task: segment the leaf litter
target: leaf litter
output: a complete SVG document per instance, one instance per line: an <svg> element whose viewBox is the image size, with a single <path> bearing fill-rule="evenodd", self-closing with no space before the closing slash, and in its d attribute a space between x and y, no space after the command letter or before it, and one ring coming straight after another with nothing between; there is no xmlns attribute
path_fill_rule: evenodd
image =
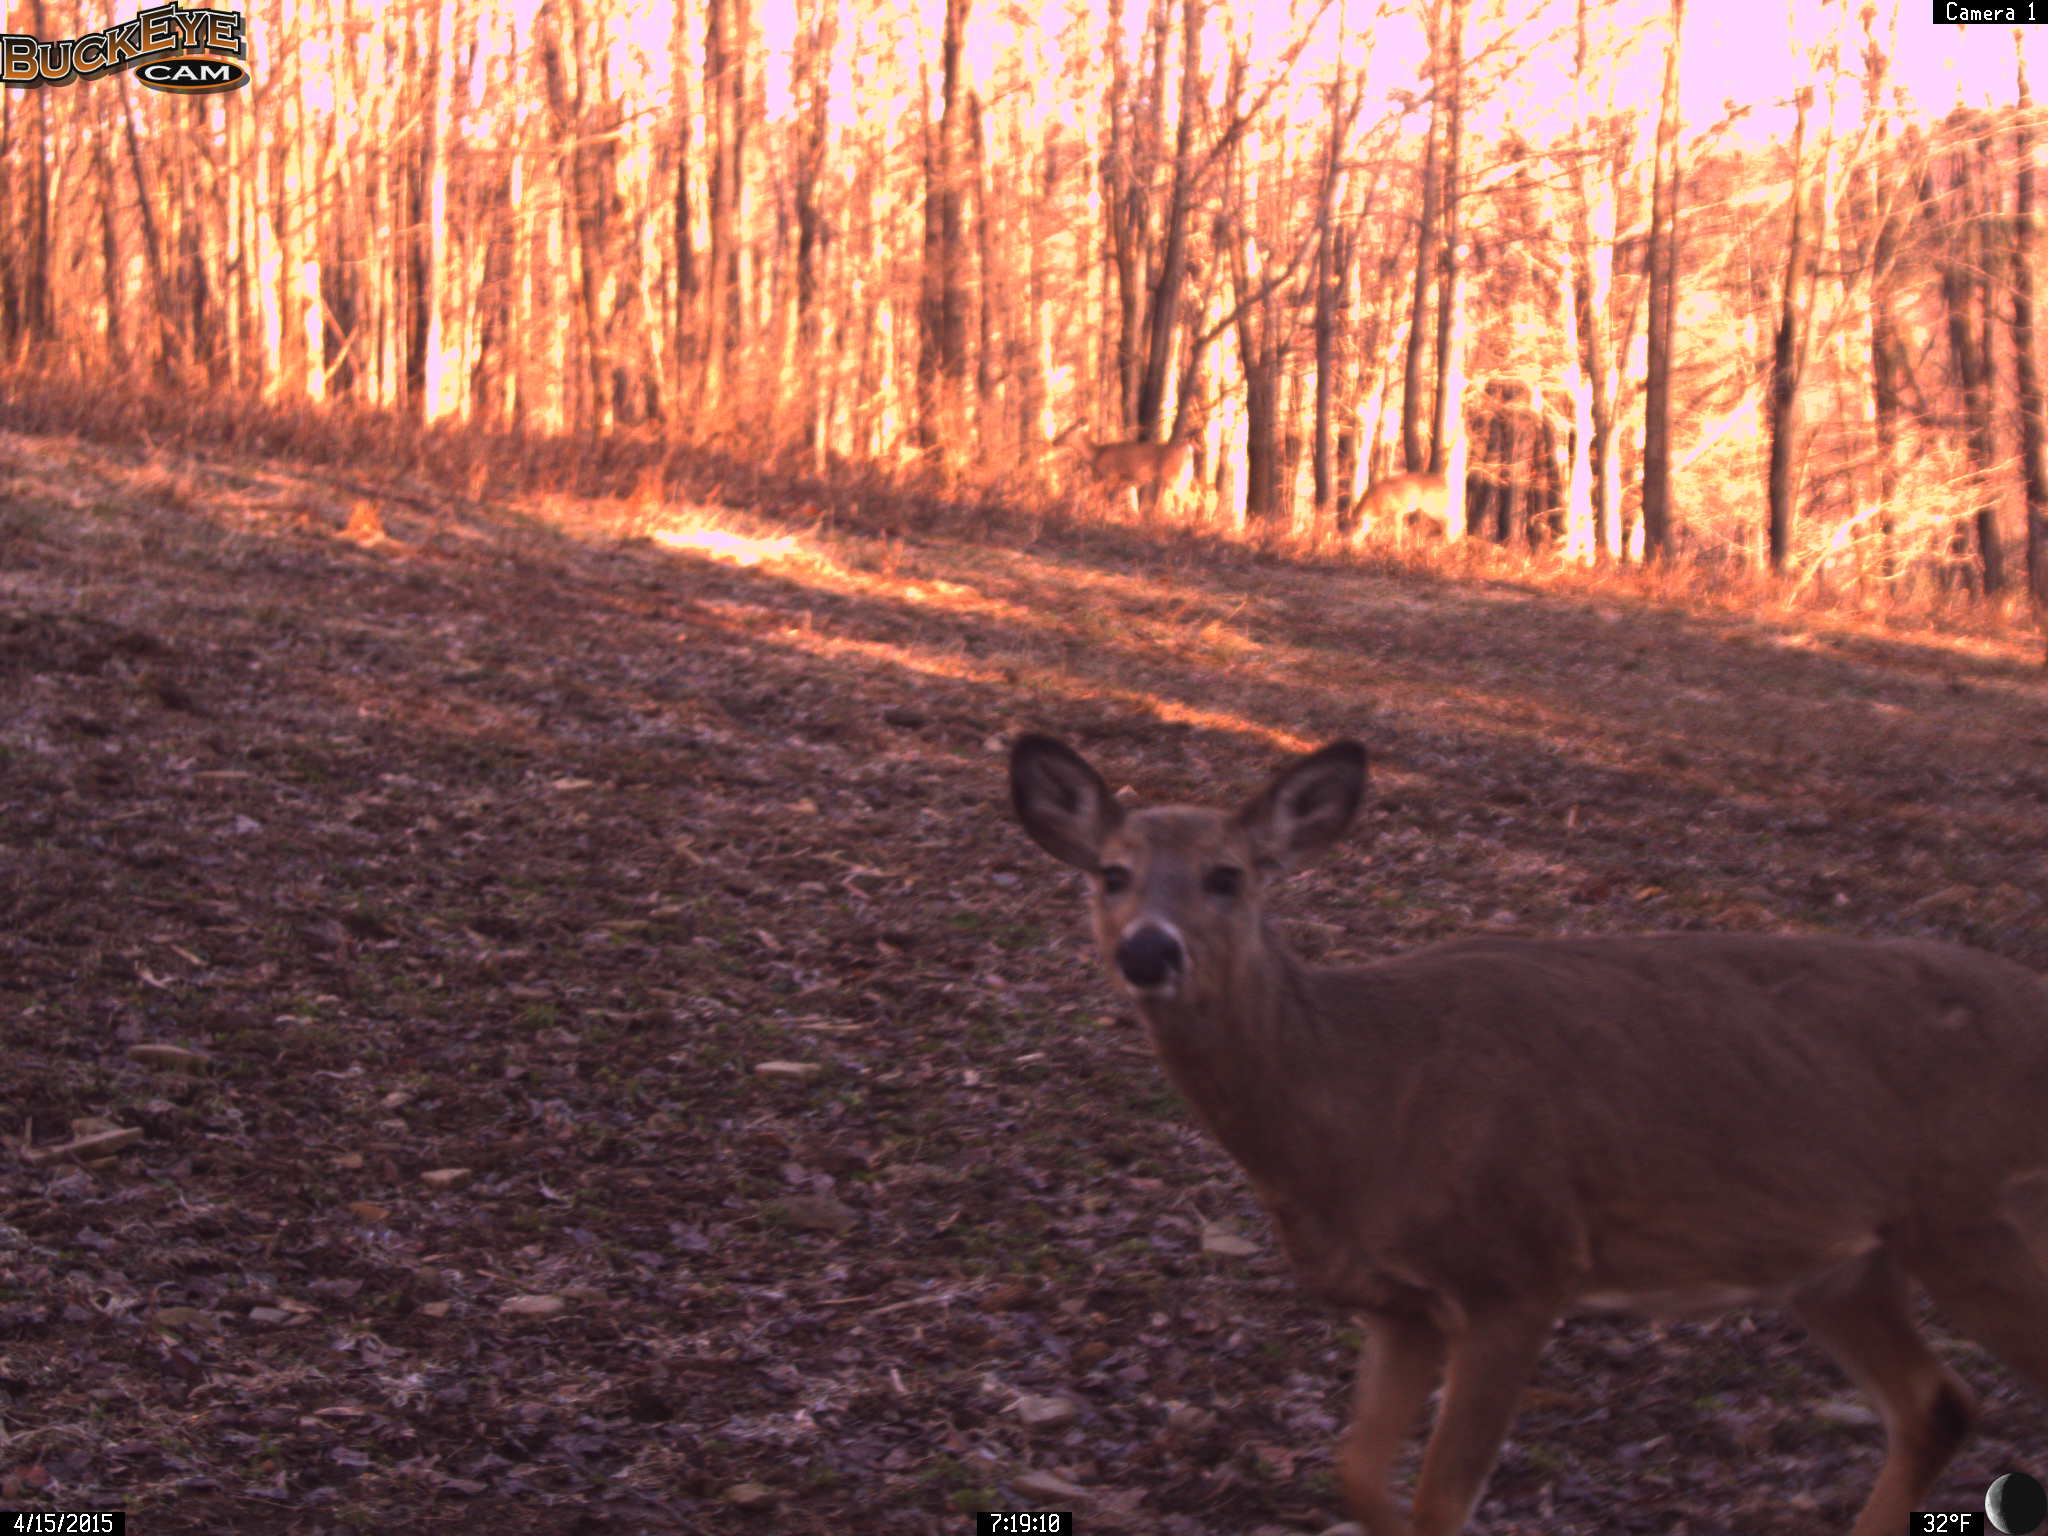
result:
<svg viewBox="0 0 2048 1536"><path fill-rule="evenodd" d="M1017 728L1055 729L1151 797L1200 798L1250 787L1280 751L1354 733L1374 752L1366 829L1281 898L1298 945L1317 960L1383 953L1482 927L1547 933L1702 927L1938 934L2048 968L2048 698L2014 645L1278 560L1096 533L1028 544L786 527L765 512L649 529L646 509L561 501L489 513L417 495L369 510L306 473L0 434L0 1132L0 1505L129 1508L147 1531L330 1532L453 1518L502 1531L964 1532L975 1508L1076 1507L1089 1530L1315 1532L1335 1517L1328 1447L1345 1410L1353 1330L1300 1300L1243 1181L1187 1121L1086 945L1078 895L1006 819L1002 748ZM1568 1322L1542 1366L1474 1530L1561 1533L1640 1529L1778 1536L1846 1522L1880 1451L1850 1392L1783 1317L1744 1314L1705 1323ZM1936 1506L1971 1507L1998 1471L2043 1464L2048 1411L1966 1345L1948 1346L1992 1410L1937 1492Z"/></svg>

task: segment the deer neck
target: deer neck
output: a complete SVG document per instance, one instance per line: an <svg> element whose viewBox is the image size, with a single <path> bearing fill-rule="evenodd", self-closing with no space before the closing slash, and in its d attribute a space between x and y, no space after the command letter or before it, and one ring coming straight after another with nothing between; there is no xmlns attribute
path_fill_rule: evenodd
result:
<svg viewBox="0 0 2048 1536"><path fill-rule="evenodd" d="M1371 1169L1398 1162L1402 1099L1413 1074L1381 1050L1368 972L1319 970L1300 963L1270 934L1225 997L1204 1005L1149 999L1139 1005L1166 1073L1201 1122L1241 1166L1273 1219L1285 1252L1306 1289L1334 1305L1368 1309L1393 1303L1416 1279L1367 1249L1360 1234L1378 1220Z"/></svg>
<svg viewBox="0 0 2048 1536"><path fill-rule="evenodd" d="M1261 943L1240 959L1226 986L1202 1000L1142 999L1139 1005L1166 1073L1210 1131L1261 1184L1289 1182L1296 1135L1285 1129L1300 1125L1303 1073L1322 1052L1320 1018L1315 1001L1315 972L1301 963L1269 928Z"/></svg>

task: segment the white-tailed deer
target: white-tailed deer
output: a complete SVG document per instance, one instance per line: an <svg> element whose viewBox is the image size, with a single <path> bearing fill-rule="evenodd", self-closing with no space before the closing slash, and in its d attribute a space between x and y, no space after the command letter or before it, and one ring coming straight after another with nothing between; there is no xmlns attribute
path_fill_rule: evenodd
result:
<svg viewBox="0 0 2048 1536"><path fill-rule="evenodd" d="M1169 485L1178 480L1185 466L1192 439L1191 434L1161 443L1140 441L1087 445L1089 466L1096 477L1113 490L1125 488L1142 489L1151 485Z"/></svg>
<svg viewBox="0 0 2048 1536"><path fill-rule="evenodd" d="M1184 806L1126 810L1085 760L1049 736L1024 735L1011 754L1012 801L1024 827L1050 854L1091 874L1096 940L1145 1021L1165 1070L1196 1114L1246 1171L1306 1288L1361 1315L1367 1339L1336 1472L1351 1515L1373 1536L1454 1536L1471 1516L1531 1372L1559 1316L1577 1309L1689 1314L1760 1302L1786 1303L1878 1404L1889 1450L1852 1536L1895 1536L1973 1424L1974 1396L1919 1337L1906 1278L1922 1283L1952 1323L2048 1393L2048 985L2022 966L1942 942L1705 934L1458 941L1357 968L1311 969L1291 955L1265 917L1268 884L1349 827L1366 787L1365 750L1345 741L1292 761L1236 813ZM1386 1488L1399 1449L1440 1375L1444 1392L1407 1512Z"/></svg>
<svg viewBox="0 0 2048 1536"><path fill-rule="evenodd" d="M1402 473L1373 482L1358 497L1352 507L1351 522L1355 537L1389 537L1411 542L1421 538L1443 538L1448 528L1448 495L1444 476L1430 473Z"/></svg>
<svg viewBox="0 0 2048 1536"><path fill-rule="evenodd" d="M1185 468L1191 444L1202 428L1200 412L1192 412L1178 433L1165 442L1133 441L1099 444L1081 436L1076 444L1091 474L1113 495L1127 488L1142 493L1155 486L1162 492L1179 480Z"/></svg>

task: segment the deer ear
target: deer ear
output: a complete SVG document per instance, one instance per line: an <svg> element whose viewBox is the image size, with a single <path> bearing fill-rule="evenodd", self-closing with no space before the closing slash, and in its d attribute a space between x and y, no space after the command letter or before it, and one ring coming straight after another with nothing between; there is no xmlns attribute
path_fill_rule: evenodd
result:
<svg viewBox="0 0 2048 1536"><path fill-rule="evenodd" d="M1084 759L1054 737L1028 733L1017 740L1012 749L1010 778L1013 806L1023 828L1038 844L1060 861L1091 872L1098 870L1100 845L1122 820L1122 810L1103 779Z"/></svg>
<svg viewBox="0 0 2048 1536"><path fill-rule="evenodd" d="M1351 825L1361 804L1367 776L1367 753L1357 741L1346 740L1333 743L1284 765L1264 790L1250 800L1238 813L1239 825L1247 832L1260 863L1282 871L1333 842Z"/></svg>

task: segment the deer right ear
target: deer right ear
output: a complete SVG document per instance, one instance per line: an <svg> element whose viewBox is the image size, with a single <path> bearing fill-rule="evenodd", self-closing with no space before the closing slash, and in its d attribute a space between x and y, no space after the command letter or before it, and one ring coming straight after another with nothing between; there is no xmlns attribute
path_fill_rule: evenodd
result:
<svg viewBox="0 0 2048 1536"><path fill-rule="evenodd" d="M1012 802L1019 821L1030 836L1057 859L1092 873L1099 868L1098 851L1103 841L1122 819L1122 811L1103 779L1083 758L1057 739L1036 733L1020 736L1013 746L1010 769Z"/></svg>
<svg viewBox="0 0 2048 1536"><path fill-rule="evenodd" d="M1281 768L1267 788L1243 807L1238 819L1249 835L1261 863L1283 871L1332 842L1350 826L1360 807L1366 782L1367 754L1359 743L1345 739L1294 760Z"/></svg>

